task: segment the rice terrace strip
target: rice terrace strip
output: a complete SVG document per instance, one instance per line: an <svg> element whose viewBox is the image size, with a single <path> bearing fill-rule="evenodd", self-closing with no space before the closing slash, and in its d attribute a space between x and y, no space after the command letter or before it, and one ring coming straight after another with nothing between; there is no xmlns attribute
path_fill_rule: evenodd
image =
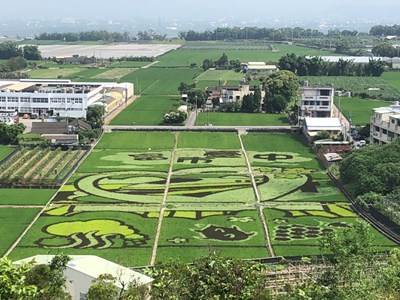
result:
<svg viewBox="0 0 400 300"><path fill-rule="evenodd" d="M360 218L353 211L346 199L330 180L315 156L297 135L262 133L248 133L239 137L237 133L205 132L146 132L137 131L104 133L101 140L68 181L58 192L51 203L11 253L11 258L16 259L37 253L61 251L66 254L95 254L130 267L147 265L170 259L178 259L189 262L212 251L243 259L259 258L277 255L282 256L319 254L318 239L326 233L341 230ZM395 244L374 230L375 246L382 250L390 249Z"/></svg>

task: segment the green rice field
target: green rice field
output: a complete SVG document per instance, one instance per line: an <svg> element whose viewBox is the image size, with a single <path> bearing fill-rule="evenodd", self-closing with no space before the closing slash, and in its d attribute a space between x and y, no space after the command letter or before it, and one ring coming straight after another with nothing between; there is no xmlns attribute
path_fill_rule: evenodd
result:
<svg viewBox="0 0 400 300"><path fill-rule="evenodd" d="M300 255L319 254L318 239L323 235L346 227L358 218L345 198L329 179L314 155L298 135L251 133L239 137L236 133L186 132L117 132L106 133L86 160L58 192L50 205L13 251L11 257L15 259L50 251L62 251L66 254L94 254L128 266L141 266L170 259L178 259L189 262L212 251L218 251L221 255L242 258L257 258L275 255ZM376 245L382 249L390 249L394 244L374 231ZM269 252L268 244L272 245L273 253ZM243 150L239 139L243 140ZM250 165L245 161L247 155ZM260 197L256 197L255 188Z"/></svg>
<svg viewBox="0 0 400 300"><path fill-rule="evenodd" d="M202 126L207 124L211 124L215 126L282 126L289 126L289 121L285 114L274 114L252 113L236 113L214 112L203 112L198 115L196 122L197 125Z"/></svg>

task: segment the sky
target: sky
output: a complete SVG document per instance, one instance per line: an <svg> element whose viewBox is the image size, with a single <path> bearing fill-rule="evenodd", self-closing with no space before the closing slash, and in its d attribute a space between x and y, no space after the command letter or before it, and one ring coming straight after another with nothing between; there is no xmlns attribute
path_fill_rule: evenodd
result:
<svg viewBox="0 0 400 300"><path fill-rule="evenodd" d="M58 18L69 17L87 19L93 18L100 19L107 19L156 18L204 19L227 18L236 18L242 20L249 20L255 18L269 20L286 18L289 20L295 18L301 19L314 18L322 19L326 16L341 16L369 18L388 15L394 17L400 8L400 0L334 0L330 1L322 0L278 0L274 1L268 0L254 0L250 1L228 0L148 0L70 0L66 1L48 0L20 0L16 1L10 1L2 7L2 15L9 19L34 18Z"/></svg>

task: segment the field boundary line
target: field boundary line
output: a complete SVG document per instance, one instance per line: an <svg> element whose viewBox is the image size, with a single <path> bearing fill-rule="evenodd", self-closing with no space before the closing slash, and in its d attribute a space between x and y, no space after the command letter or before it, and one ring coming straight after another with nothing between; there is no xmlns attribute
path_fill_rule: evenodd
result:
<svg viewBox="0 0 400 300"><path fill-rule="evenodd" d="M174 146L171 152L171 160L169 168L163 198L160 207L159 219L158 220L156 234L154 238L154 243L152 255L150 261L150 266L154 266L158 248L158 244L160 237L162 223L164 215L166 208L166 202L169 189L169 187L172 175L176 149L177 149L178 139L178 133L175 133L175 137Z"/></svg>
<svg viewBox="0 0 400 300"><path fill-rule="evenodd" d="M146 69L160 62L158 61L153 61L155 62L151 62L151 63L146 65L140 68L145 69Z"/></svg>
<svg viewBox="0 0 400 300"><path fill-rule="evenodd" d="M139 93L139 95L142 95L143 93L154 85L158 83L160 80L159 79L155 81L144 89L144 90Z"/></svg>
<svg viewBox="0 0 400 300"><path fill-rule="evenodd" d="M101 139L103 137L104 131L103 131L101 135L95 143L91 148L81 159L78 163L73 171L66 177L64 182L43 207L34 218L32 221L25 229L16 240L7 250L4 255L4 256L8 256L14 249L26 234L31 228L41 215L50 204L61 189L68 180L75 172L78 167L83 163Z"/></svg>
<svg viewBox="0 0 400 300"><path fill-rule="evenodd" d="M240 143L242 152L245 159L248 170L248 172L250 176L256 200L257 205L256 205L260 219L262 223L264 231L264 235L266 242L266 247L271 257L275 257L275 254L271 244L268 228L265 216L262 209L261 200L254 176L252 168L246 151L243 142L241 138L242 132L238 131L238 136Z"/></svg>

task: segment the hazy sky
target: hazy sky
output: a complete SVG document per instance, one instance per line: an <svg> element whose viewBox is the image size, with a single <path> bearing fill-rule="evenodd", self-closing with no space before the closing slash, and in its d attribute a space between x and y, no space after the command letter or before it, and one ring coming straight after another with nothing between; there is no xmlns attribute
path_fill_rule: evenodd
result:
<svg viewBox="0 0 400 300"><path fill-rule="evenodd" d="M232 17L240 19L262 18L271 20L283 17L305 19L309 16L322 19L327 15L341 15L372 18L376 15L383 16L387 14L393 15L400 10L400 0L334 0L330 1L322 0L254 0L250 1L230 0L195 0L113 0L69 0L65 1L49 0L19 0L17 1L8 1L6 5L2 5L2 16L15 19L49 17L65 17L86 18L123 19L140 17L145 18L177 18L188 19L193 18L197 19L202 18L206 19Z"/></svg>

